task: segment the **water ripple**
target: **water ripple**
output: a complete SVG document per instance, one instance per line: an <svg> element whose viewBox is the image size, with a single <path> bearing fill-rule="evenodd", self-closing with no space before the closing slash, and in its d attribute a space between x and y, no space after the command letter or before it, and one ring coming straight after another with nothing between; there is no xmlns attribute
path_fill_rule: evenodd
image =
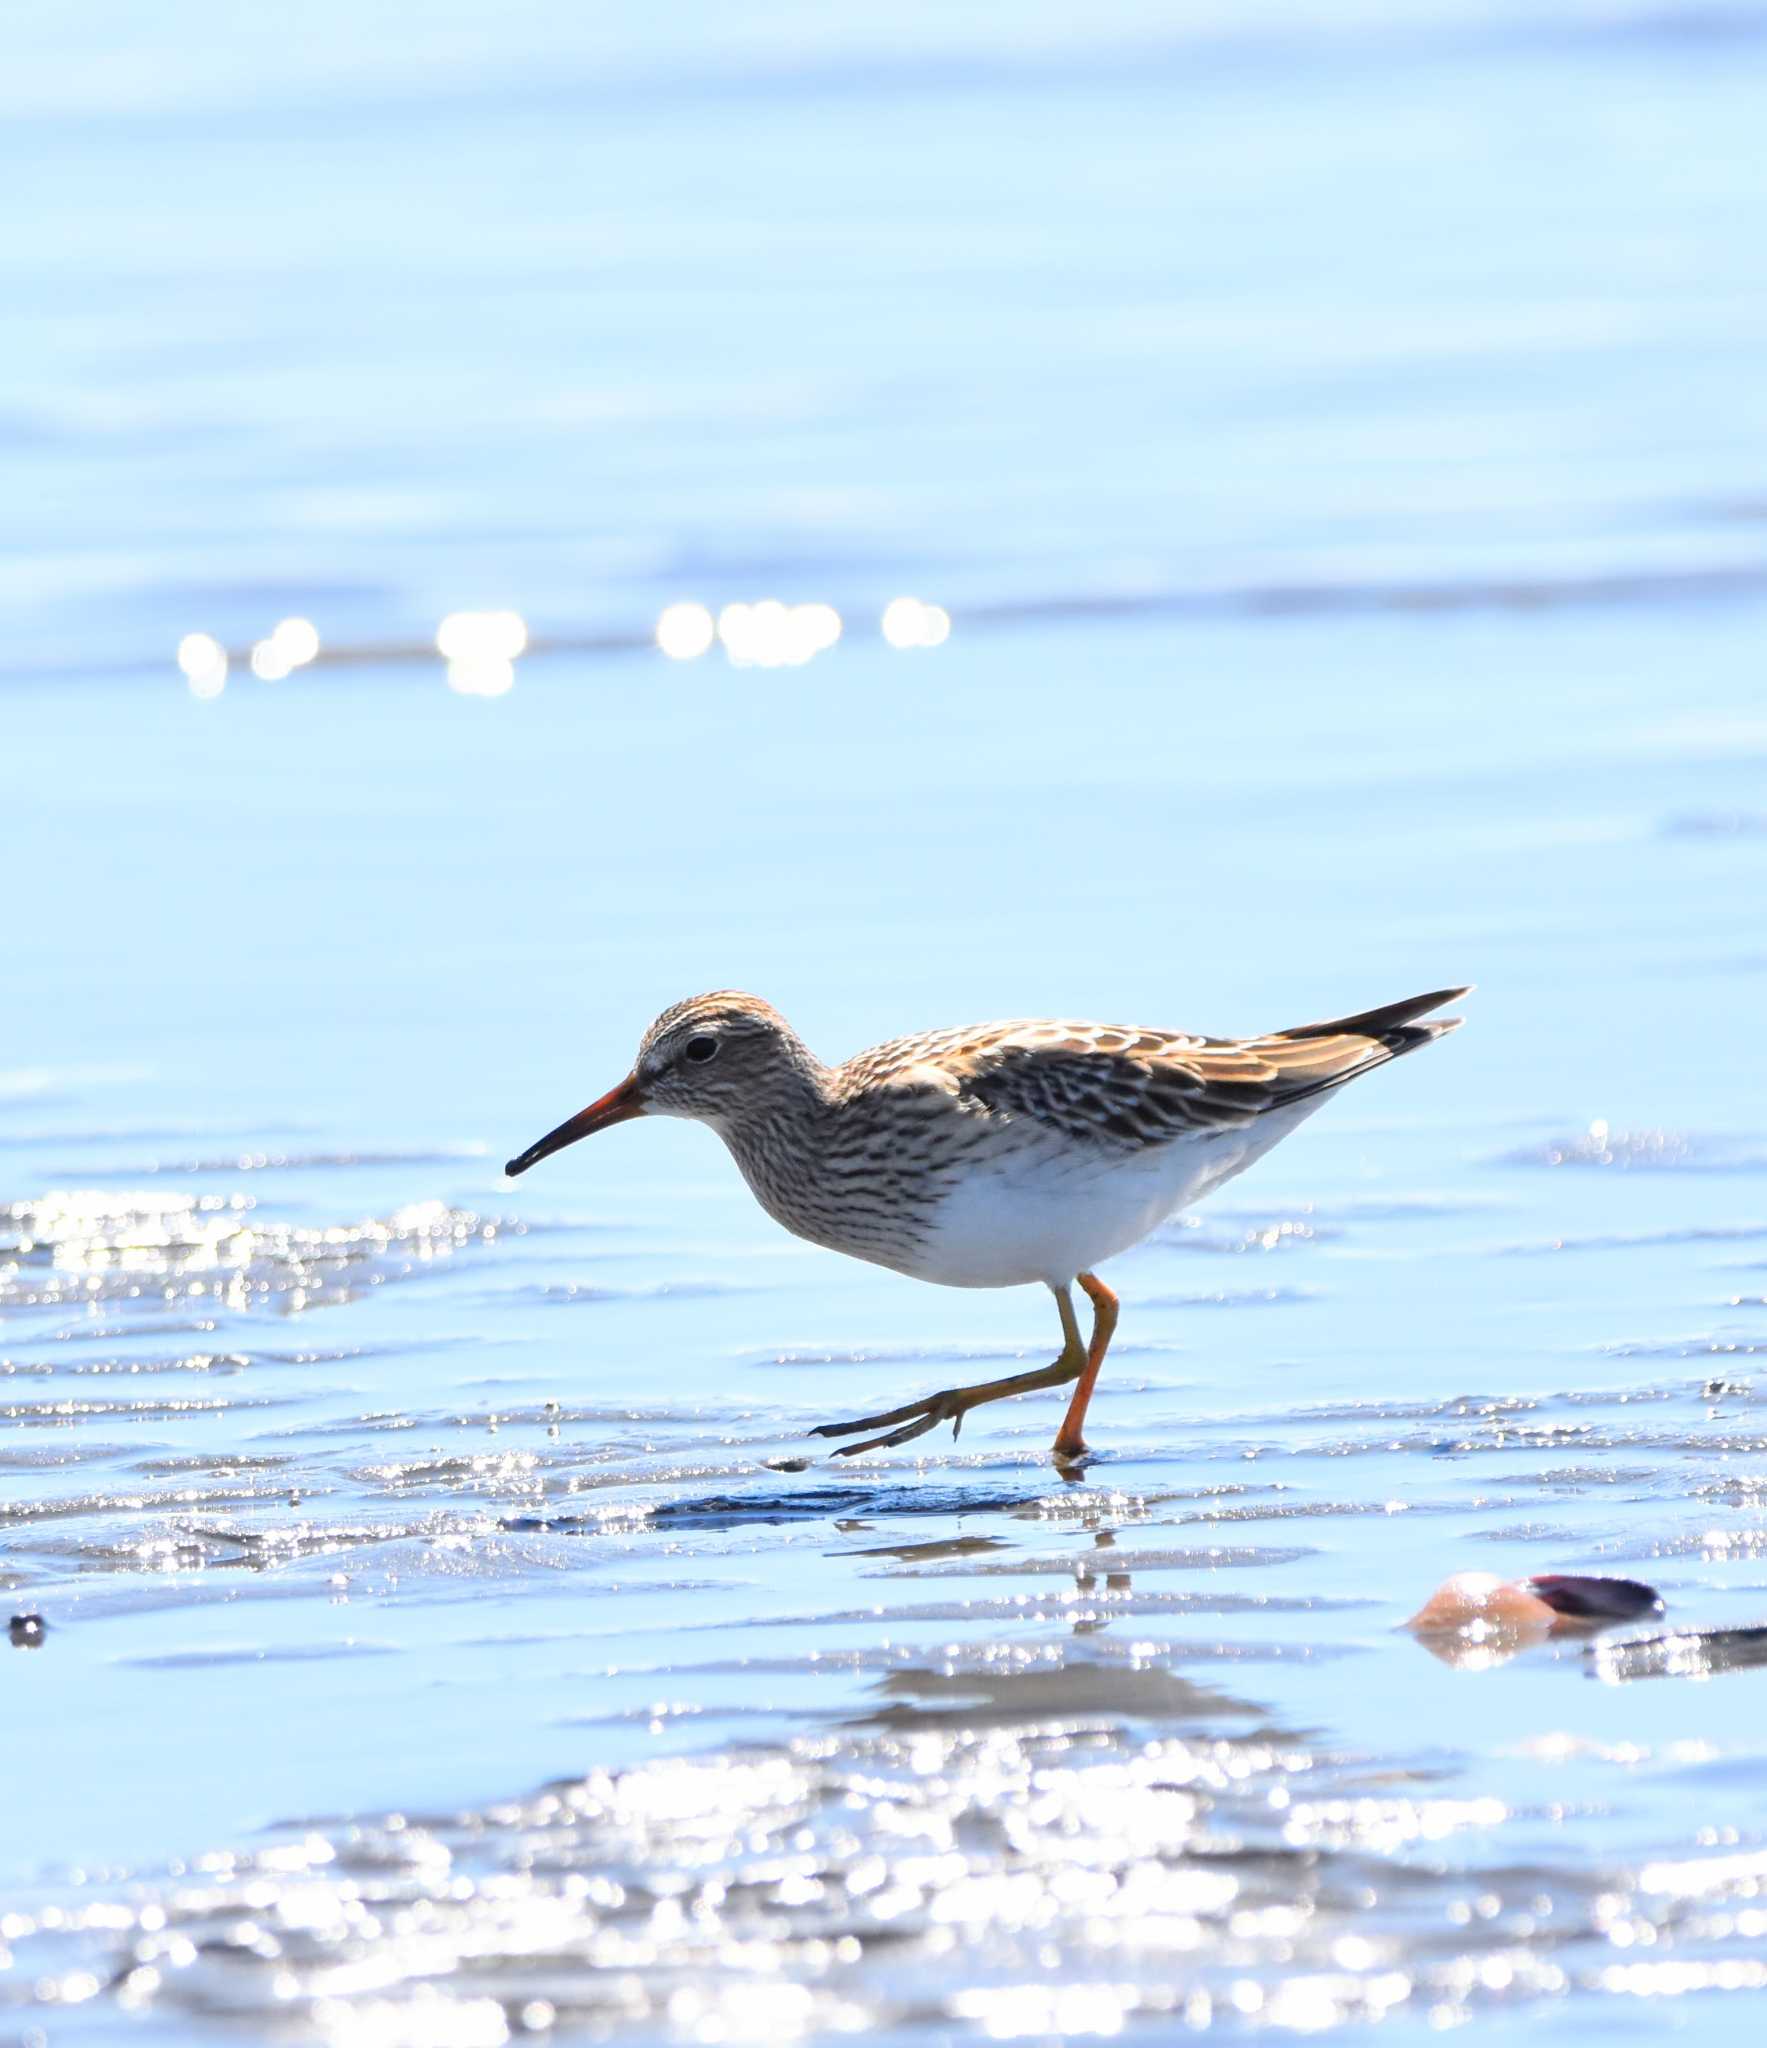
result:
<svg viewBox="0 0 1767 2048"><path fill-rule="evenodd" d="M470 1246L486 1246L528 1230L521 1220L482 1215L429 1200L356 1224L313 1227L264 1219L249 1196L117 1194L62 1192L0 1206L0 1310L151 1301L173 1306L202 1302L230 1310L267 1308L285 1313L352 1299L367 1289L412 1277Z"/></svg>
<svg viewBox="0 0 1767 2048"><path fill-rule="evenodd" d="M526 2032L713 2039L886 2029L995 2038L1115 2029L1135 2019L1240 2032L1321 2031L1411 2012L1436 2028L1561 2000L1574 1990L1674 1998L1717 1983L1752 1984L1760 1852L1645 1858L1588 1875L1515 1852L1532 1818L1503 1799L1439 1785L1425 1768L1366 1779L1360 1765L1258 1721L1257 1707L1167 1674L1124 1671L1116 1709L1099 1719L1096 1669L1058 1664L983 1673L905 1667L881 1682L872 1719L791 1742L593 1773L455 1815L389 1814L370 1822L299 1822L257 1848L200 1856L184 1874L73 1885L57 1905L7 1916L14 1984L61 2008L104 2003L172 2026L274 2010L298 2038L498 2043ZM1167 1728L1138 1738L1114 1717L1122 1712Z"/></svg>

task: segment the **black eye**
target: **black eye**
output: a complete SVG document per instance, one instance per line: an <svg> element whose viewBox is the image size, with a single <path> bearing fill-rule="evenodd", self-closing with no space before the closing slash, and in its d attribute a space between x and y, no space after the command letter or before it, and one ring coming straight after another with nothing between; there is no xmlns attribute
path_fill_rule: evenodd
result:
<svg viewBox="0 0 1767 2048"><path fill-rule="evenodd" d="M700 1064L714 1058L718 1050L718 1041L714 1036L702 1035L690 1039L684 1048L686 1059Z"/></svg>

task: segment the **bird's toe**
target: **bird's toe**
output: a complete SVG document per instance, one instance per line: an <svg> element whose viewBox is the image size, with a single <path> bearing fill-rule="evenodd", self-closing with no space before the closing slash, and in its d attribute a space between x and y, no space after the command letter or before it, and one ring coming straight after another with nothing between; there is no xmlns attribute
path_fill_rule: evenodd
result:
<svg viewBox="0 0 1767 2048"><path fill-rule="evenodd" d="M961 1390L945 1390L895 1409L847 1422L814 1426L809 1434L825 1437L853 1435L873 1429L881 1432L859 1442L837 1446L834 1455L848 1457L876 1449L895 1447L921 1436L945 1420L953 1421L954 1437L969 1404L961 1398Z"/></svg>
<svg viewBox="0 0 1767 2048"><path fill-rule="evenodd" d="M814 1426L808 1433L815 1436L830 1437L855 1434L862 1431L887 1427L912 1420L924 1414L929 1404L923 1400L894 1409L839 1423ZM842 1447L849 1451L863 1446Z"/></svg>
<svg viewBox="0 0 1767 2048"><path fill-rule="evenodd" d="M896 1428L857 1443L839 1445L833 1455L846 1457L855 1456L868 1451L893 1447L910 1441L926 1433L942 1418L935 1408L934 1412L924 1413Z"/></svg>

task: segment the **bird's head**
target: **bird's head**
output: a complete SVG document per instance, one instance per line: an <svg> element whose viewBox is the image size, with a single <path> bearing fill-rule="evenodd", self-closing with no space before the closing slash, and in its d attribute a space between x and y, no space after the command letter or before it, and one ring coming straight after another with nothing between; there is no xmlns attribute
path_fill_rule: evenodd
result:
<svg viewBox="0 0 1767 2048"><path fill-rule="evenodd" d="M737 992L722 991L691 998L663 1012L644 1034L633 1069L619 1084L507 1163L505 1171L513 1176L580 1139L642 1114L666 1115L702 1121L724 1131L760 1110L790 1072L815 1064L785 1019L762 999Z"/></svg>

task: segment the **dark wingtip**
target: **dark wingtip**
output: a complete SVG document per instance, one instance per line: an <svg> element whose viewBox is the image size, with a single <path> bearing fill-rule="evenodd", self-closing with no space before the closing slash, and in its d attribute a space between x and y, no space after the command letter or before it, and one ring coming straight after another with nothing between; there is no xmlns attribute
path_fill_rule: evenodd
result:
<svg viewBox="0 0 1767 2048"><path fill-rule="evenodd" d="M526 1169L529 1162L524 1155L513 1158L506 1162L503 1171L506 1176L512 1178L519 1177Z"/></svg>

